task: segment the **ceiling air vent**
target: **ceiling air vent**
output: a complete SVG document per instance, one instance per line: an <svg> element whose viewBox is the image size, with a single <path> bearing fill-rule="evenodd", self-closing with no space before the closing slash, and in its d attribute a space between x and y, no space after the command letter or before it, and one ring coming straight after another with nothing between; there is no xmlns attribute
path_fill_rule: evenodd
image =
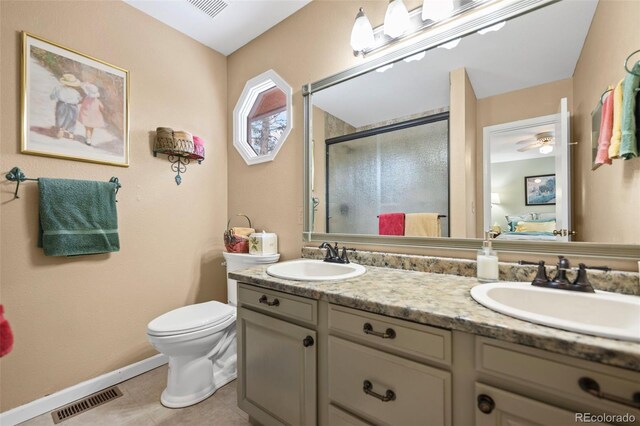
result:
<svg viewBox="0 0 640 426"><path fill-rule="evenodd" d="M223 10L230 4L224 0L186 0L200 10L208 15L212 18L214 18Z"/></svg>
<svg viewBox="0 0 640 426"><path fill-rule="evenodd" d="M117 386L113 386L97 393L88 396L71 404L64 406L59 409L52 412L53 423L57 424L70 418L80 414L105 403L122 396L122 393Z"/></svg>

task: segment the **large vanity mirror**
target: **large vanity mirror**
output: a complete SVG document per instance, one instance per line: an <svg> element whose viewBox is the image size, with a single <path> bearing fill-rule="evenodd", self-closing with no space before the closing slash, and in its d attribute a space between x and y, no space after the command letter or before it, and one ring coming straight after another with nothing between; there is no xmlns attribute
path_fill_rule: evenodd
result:
<svg viewBox="0 0 640 426"><path fill-rule="evenodd" d="M574 253L631 258L640 256L640 223L636 218L640 207L640 159L620 160L593 170L591 154L592 111L597 107L604 89L625 77L624 58L640 46L640 36L635 28L618 28L616 16L638 16L638 3L604 0L516 2L490 13L472 10L458 29L452 21L447 29L419 39L417 43L304 87L306 131L305 239L310 240L340 239L353 242L469 248L476 247L486 231L490 229L503 249Z"/></svg>

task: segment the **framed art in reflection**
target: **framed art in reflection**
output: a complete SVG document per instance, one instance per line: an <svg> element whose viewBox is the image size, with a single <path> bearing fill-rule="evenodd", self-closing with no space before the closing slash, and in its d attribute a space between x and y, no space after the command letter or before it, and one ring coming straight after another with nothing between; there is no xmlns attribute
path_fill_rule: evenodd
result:
<svg viewBox="0 0 640 426"><path fill-rule="evenodd" d="M548 174L550 175L527 176L524 178L525 184L525 203L527 206L542 205L556 205L556 174Z"/></svg>

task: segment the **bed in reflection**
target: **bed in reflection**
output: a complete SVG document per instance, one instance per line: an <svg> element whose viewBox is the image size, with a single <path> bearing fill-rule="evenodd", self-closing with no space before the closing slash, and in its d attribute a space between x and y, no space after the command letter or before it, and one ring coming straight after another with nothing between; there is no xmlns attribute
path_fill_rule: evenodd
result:
<svg viewBox="0 0 640 426"><path fill-rule="evenodd" d="M495 238L501 240L544 240L548 241L557 239L553 232L556 228L556 222L555 213L529 213L521 215L505 215L507 225L505 229L500 229L501 233Z"/></svg>

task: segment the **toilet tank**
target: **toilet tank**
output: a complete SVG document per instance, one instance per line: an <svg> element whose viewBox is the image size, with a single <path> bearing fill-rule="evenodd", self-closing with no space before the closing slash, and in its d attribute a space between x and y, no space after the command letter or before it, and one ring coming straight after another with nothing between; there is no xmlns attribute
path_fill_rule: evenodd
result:
<svg viewBox="0 0 640 426"><path fill-rule="evenodd" d="M227 276L228 304L235 306L237 305L237 281L233 279L228 278L228 273L231 272L249 268L260 265L276 263L279 260L280 254L262 255L253 255L245 253L234 253L222 252L226 263Z"/></svg>

